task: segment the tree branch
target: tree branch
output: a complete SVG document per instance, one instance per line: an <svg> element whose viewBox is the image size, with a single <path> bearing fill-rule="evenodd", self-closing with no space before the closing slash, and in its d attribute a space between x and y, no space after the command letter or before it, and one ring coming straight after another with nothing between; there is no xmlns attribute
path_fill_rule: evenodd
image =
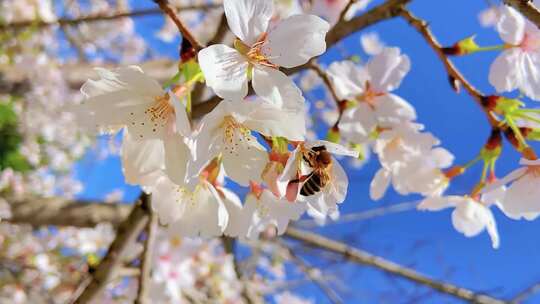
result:
<svg viewBox="0 0 540 304"><path fill-rule="evenodd" d="M16 224L30 224L36 227L49 225L62 226L89 227L93 227L101 223L110 223L115 227L119 225L130 213L132 206L123 204L111 204L86 201L78 202L61 198L47 198L41 199L35 198L31 198L24 200L14 201L7 198L11 208L12 213L12 217L6 221Z"/></svg>
<svg viewBox="0 0 540 304"><path fill-rule="evenodd" d="M393 18L400 15L403 6L412 1L413 0L388 0L380 5L375 7L361 15L355 17L348 21L343 20L337 23L327 34L326 39L327 48L330 48L346 37L354 33L379 22ZM286 74L290 75L309 68L309 64L304 64L304 65L289 69L282 69Z"/></svg>
<svg viewBox="0 0 540 304"><path fill-rule="evenodd" d="M507 302L484 295L477 294L470 290L447 283L434 280L415 271L361 250L350 247L343 243L329 239L311 232L293 228L289 228L285 236L302 242L312 247L318 248L341 255L351 262L373 267L394 275L407 279L419 284L430 287L443 293L449 294L461 299L482 304L502 304ZM13 208L13 218L26 219L27 223L34 226L45 225L52 225L86 227L93 227L100 223L99 219L108 219L117 225L122 222L117 232L122 236L124 246L125 242L127 227L132 227L133 223L146 224L147 216L140 203L135 207L126 221L121 222L125 219L124 210L130 206L118 208L114 205L104 204L89 204L72 202L71 207L65 206L72 212L70 219L72 223L65 221L64 214L48 211L49 204L35 203L42 207L32 208L34 216L27 212L24 217L17 213L22 209ZM92 217L94 208L110 209L104 213L117 215L101 218ZM114 250L109 252L103 262L111 255L118 257L114 254L108 254L120 247L116 239L110 247ZM98 270L111 262L105 264L101 263ZM48 215L44 217L37 216L42 213Z"/></svg>
<svg viewBox="0 0 540 304"><path fill-rule="evenodd" d="M522 14L539 28L540 28L540 10L534 5L532 0L504 0L504 4L511 6Z"/></svg>
<svg viewBox="0 0 540 304"><path fill-rule="evenodd" d="M494 114L483 106L483 102L486 98L484 94L472 85L461 73L450 60L444 52L442 47L430 30L426 21L418 18L409 11L405 9L401 9L401 16L422 35L430 47L434 50L436 54L442 62L448 74L451 81L458 81L465 89L468 93L479 106L485 114L488 121L492 127L499 127L499 120L494 116Z"/></svg>
<svg viewBox="0 0 540 304"><path fill-rule="evenodd" d="M100 14L85 16L78 18L61 18L52 22L48 22L40 20L35 20L23 21L6 24L0 24L0 31L13 30L20 30L28 27L39 28L45 28L53 26L74 26L83 23L90 23L102 21L109 21L129 17L140 17L154 15L160 15L164 13L158 8L151 8L147 9L142 9L108 15ZM206 4L202 5L195 5L176 7L175 10L180 11L207 10L220 7L220 4Z"/></svg>
<svg viewBox="0 0 540 304"><path fill-rule="evenodd" d="M155 240L158 227L158 219L157 214L150 209L148 211L150 214L150 219L148 222L146 229L146 239L144 243L144 247L143 251L141 255L141 269L138 282L139 282L139 286L135 303L138 304L145 304L150 303L148 300L148 291L150 287L150 283L152 263L152 257Z"/></svg>
<svg viewBox="0 0 540 304"><path fill-rule="evenodd" d="M149 197L143 193L140 200L132 210L127 219L118 226L116 238L110 246L106 255L95 269L90 268L89 273L91 275L80 284L85 288L79 288L83 291L78 295L76 295L76 300L72 303L77 304L91 303L114 277L127 248L130 243L134 242L138 235L147 224L149 219L148 214L148 210L150 210L149 201Z"/></svg>
<svg viewBox="0 0 540 304"><path fill-rule="evenodd" d="M415 271L364 251L350 247L346 244L329 239L311 232L297 229L290 227L284 236L303 242L311 246L342 255L348 261L377 268L388 273L401 277L422 285L430 287L443 293L451 295L457 298L475 303L484 304L502 304L506 302L485 295L477 294L470 290L447 283L434 280Z"/></svg>
<svg viewBox="0 0 540 304"><path fill-rule="evenodd" d="M182 36L183 39L187 39L195 50L196 52L200 51L203 47L198 41L192 34L191 32L178 17L177 13L173 7L169 5L168 0L154 0L158 5L163 12L174 22Z"/></svg>

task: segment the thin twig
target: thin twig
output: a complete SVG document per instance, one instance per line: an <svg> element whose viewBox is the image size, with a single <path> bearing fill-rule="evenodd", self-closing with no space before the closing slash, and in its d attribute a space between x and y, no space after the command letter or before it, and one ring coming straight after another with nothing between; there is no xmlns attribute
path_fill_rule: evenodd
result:
<svg viewBox="0 0 540 304"><path fill-rule="evenodd" d="M309 69L313 70L321 79L327 87L331 94L334 100L338 106L341 101L337 95L336 91L328 74L315 60L310 60L308 64Z"/></svg>
<svg viewBox="0 0 540 304"><path fill-rule="evenodd" d="M540 28L540 9L538 8L534 5L532 0L504 0L504 3L511 6L517 10L533 23L539 28Z"/></svg>
<svg viewBox="0 0 540 304"><path fill-rule="evenodd" d="M39 28L39 29L54 26L73 26L85 23L90 23L104 21L110 21L128 17L139 17L163 14L160 8L150 8L146 9L135 10L128 12L123 12L109 15L99 14L85 16L78 18L61 18L55 21L48 22L40 20L35 20L23 21L5 24L0 24L0 31L11 30L20 30L28 27ZM207 10L220 7L220 4L206 4L202 5L194 5L178 7L174 8L179 11Z"/></svg>
<svg viewBox="0 0 540 304"><path fill-rule="evenodd" d="M498 127L500 123L491 111L487 109L483 106L483 102L485 99L485 95L471 84L455 66L444 52L442 47L432 33L428 26L427 22L414 16L408 9L401 9L401 16L422 35L428 44L435 52L444 65L450 78L459 82L479 106L485 114L488 121L492 127Z"/></svg>
<svg viewBox="0 0 540 304"><path fill-rule="evenodd" d="M502 304L507 302L484 295L478 294L470 290L453 285L449 283L441 282L423 275L413 270L358 249L349 246L343 243L326 238L308 231L293 228L289 228L284 236L303 242L314 247L339 254L351 262L374 267L386 272L409 280L419 284L424 285L439 291L470 302L482 304Z"/></svg>
<svg viewBox="0 0 540 304"><path fill-rule="evenodd" d="M143 251L141 255L141 269L139 279L139 286L135 303L138 304L144 304L148 303L148 291L150 287L151 272L152 262L152 257L155 240L156 235L158 226L158 219L157 214L150 209L149 211L150 215L150 219L148 222L146 232L146 238Z"/></svg>
<svg viewBox="0 0 540 304"><path fill-rule="evenodd" d="M537 293L540 292L540 283L536 283L526 288L522 291L517 294L510 302L512 304L519 304L523 302L528 298Z"/></svg>
<svg viewBox="0 0 540 304"><path fill-rule="evenodd" d="M182 36L183 39L187 39L191 44L195 50L197 52L203 48L203 47L197 40L190 31L179 18L174 8L170 6L167 0L154 0L158 5L163 12L174 22Z"/></svg>

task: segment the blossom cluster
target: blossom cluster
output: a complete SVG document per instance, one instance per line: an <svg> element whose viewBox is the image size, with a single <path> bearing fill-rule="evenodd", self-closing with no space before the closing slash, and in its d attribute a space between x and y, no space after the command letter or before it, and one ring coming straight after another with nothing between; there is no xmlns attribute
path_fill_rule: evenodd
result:
<svg viewBox="0 0 540 304"><path fill-rule="evenodd" d="M275 10L272 1L224 1L224 9L230 29L237 36L233 47L221 44L211 45L198 53L198 65L193 59L183 64L188 67L196 67L191 75L184 73L183 82L165 90L138 67L132 66L113 70L97 69L101 79L87 81L81 89L86 98L75 111L86 129L110 133L123 131L122 158L126 182L142 186L144 190L153 195L152 204L162 224L184 236L216 236L223 235L245 238L254 238L269 225L275 226L280 234L284 232L290 220L298 219L307 209L322 216L337 212L337 204L344 202L348 183L345 171L330 154L356 156L356 152L337 144L323 141L306 141L304 98L301 91L290 78L280 71L279 67L290 68L304 64L313 57L321 55L326 49L325 36L330 27L326 21L314 15L294 15L269 25ZM191 119L190 93L195 83L203 81L223 100L199 121ZM225 187L225 178L250 189L243 203L237 195ZM256 96L248 98L248 82L253 88Z"/></svg>

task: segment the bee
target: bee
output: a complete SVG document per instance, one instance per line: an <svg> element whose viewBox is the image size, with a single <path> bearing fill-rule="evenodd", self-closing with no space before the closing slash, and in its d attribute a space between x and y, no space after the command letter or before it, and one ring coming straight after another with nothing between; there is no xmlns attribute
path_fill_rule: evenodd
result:
<svg viewBox="0 0 540 304"><path fill-rule="evenodd" d="M325 146L316 146L302 154L303 159L313 170L307 175L301 178L304 182L299 193L303 196L311 196L321 191L330 181L331 177L330 173L332 168L332 159L331 154L327 151Z"/></svg>

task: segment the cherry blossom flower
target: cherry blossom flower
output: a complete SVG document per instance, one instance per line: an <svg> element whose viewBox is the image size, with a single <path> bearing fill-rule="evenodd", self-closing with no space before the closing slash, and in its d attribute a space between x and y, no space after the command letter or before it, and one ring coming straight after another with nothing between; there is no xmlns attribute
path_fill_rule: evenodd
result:
<svg viewBox="0 0 540 304"><path fill-rule="evenodd" d="M491 239L493 248L498 248L500 243L495 220L490 209L482 203L469 197L457 196L447 196L445 197L429 197L422 201L417 207L419 210L434 211L439 211L448 208L454 208L452 215L452 223L454 227L458 232L462 233L467 237L472 237L477 235L486 229Z"/></svg>
<svg viewBox="0 0 540 304"><path fill-rule="evenodd" d="M385 128L393 126L405 121L411 121L417 118L414 108L404 100L390 92L398 87L410 68L410 61L406 55L401 55L399 48L386 48L368 62L366 66L361 67L350 61L335 62L328 69L339 99L357 102L359 104L345 110L339 125L340 134L346 139L355 143L362 143L368 140L377 127Z"/></svg>
<svg viewBox="0 0 540 304"><path fill-rule="evenodd" d="M278 185L281 196L292 202L296 200L307 202L308 206L312 213L318 214L322 217L334 213L337 209L337 205L344 201L347 193L348 183L348 178L342 166L332 157L329 161L323 160L316 160L325 162L325 168L322 168L324 172L315 172L314 168L310 167L307 155L312 152L314 148L319 151L323 148L326 151L332 154L353 157L358 157L358 152L350 150L340 145L325 141L316 141L299 144L289 158L282 174L278 179ZM313 174L317 175L317 179L328 179L326 183L320 184L319 182L320 189L311 189L313 193L309 193L303 194L302 188ZM328 178L318 176L323 173Z"/></svg>
<svg viewBox="0 0 540 304"><path fill-rule="evenodd" d="M126 128L124 145L122 149L127 182L140 183L141 177L134 175L162 167L172 180L180 184L184 182L186 163L189 153L183 136L191 136L191 130L184 105L171 93L164 92L156 81L145 75L141 69L135 66L131 66L113 71L97 69L101 79L96 81L88 80L80 89L87 98L75 110L89 129L101 129L110 132L115 132L121 128Z"/></svg>
<svg viewBox="0 0 540 304"><path fill-rule="evenodd" d="M383 197L391 182L396 190L402 194L408 194L412 192L417 192L426 195L436 195L442 192L448 184L448 180L440 169L450 166L454 157L445 149L433 147L439 144L439 140L430 133L422 132L423 126L419 124L409 123L402 125L398 128L388 130L381 132L375 141L373 150L378 156L382 166L373 179L370 188L370 195L372 199L377 200Z"/></svg>
<svg viewBox="0 0 540 304"><path fill-rule="evenodd" d="M540 203L538 199L540 196L540 160L535 160L521 159L520 163L523 167L515 170L500 180L495 182L483 191L486 195L502 186L509 185L508 188L501 197L498 204L503 212L512 218L535 218L540 212Z"/></svg>
<svg viewBox="0 0 540 304"><path fill-rule="evenodd" d="M280 107L297 108L302 107L303 99L301 92L290 78L278 70L279 67L291 68L304 64L311 58L322 54L326 49L325 36L329 29L329 24L317 16L309 15L295 15L281 21L274 28L269 28L269 22L273 14L273 2L269 0L224 0L224 7L230 29L238 38L235 42L235 49L222 44L210 46L200 51L198 55L200 66L205 76L207 85L213 89L217 95L225 99L236 100L241 100L248 94L248 80L252 80L252 84L256 94L266 100Z"/></svg>
<svg viewBox="0 0 540 304"><path fill-rule="evenodd" d="M517 89L532 99L536 100L540 100L540 78L538 78L540 62L540 30L532 23L524 18L522 15L512 8L507 6L503 6L499 8L499 13L496 28L501 38L506 44L505 50L496 59L491 66L489 74L489 81L495 87L498 92L509 92Z"/></svg>
<svg viewBox="0 0 540 304"><path fill-rule="evenodd" d="M152 192L153 197L152 202L152 207L158 215L160 222L164 225L168 225L169 229L181 236L194 237L199 236L206 237L219 236L225 231L229 219L229 215L222 196L213 185L206 181L201 181L193 191L173 183L166 176L162 176L157 182Z"/></svg>
<svg viewBox="0 0 540 304"><path fill-rule="evenodd" d="M242 212L242 217L250 223L243 226L248 229L245 234L240 236L246 237L250 239L256 239L260 233L264 231L271 226L275 227L278 235L284 234L290 221L299 219L306 209L306 204L302 202L290 202L284 199L279 199L266 189L262 189L256 193L250 192L246 197L244 206Z"/></svg>
<svg viewBox="0 0 540 304"><path fill-rule="evenodd" d="M279 109L272 105L258 101L235 102L223 101L211 112L204 117L194 139L194 161L189 167L189 175L197 179L207 163L215 158L220 156L226 175L242 186L248 186L250 181L261 182L261 175L268 160L268 154L265 149L257 140L253 132L269 137L277 136L286 138L292 141L300 141L304 139L305 131L305 121L303 112Z"/></svg>

